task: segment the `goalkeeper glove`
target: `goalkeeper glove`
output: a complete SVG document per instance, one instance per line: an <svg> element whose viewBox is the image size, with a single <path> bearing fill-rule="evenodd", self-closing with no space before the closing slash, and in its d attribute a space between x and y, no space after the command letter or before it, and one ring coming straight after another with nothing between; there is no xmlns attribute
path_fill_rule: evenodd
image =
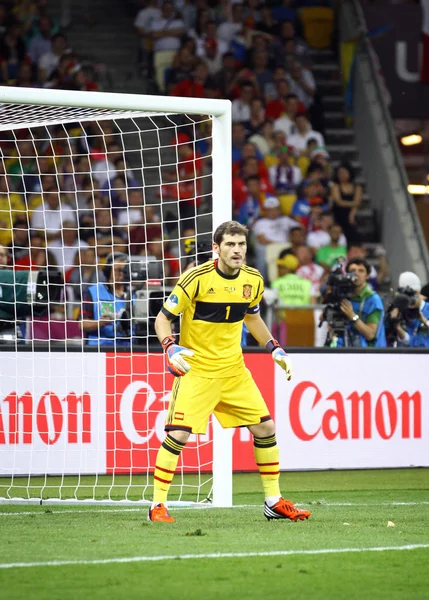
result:
<svg viewBox="0 0 429 600"><path fill-rule="evenodd" d="M282 348L277 340L272 339L267 342L266 347L271 353L274 361L285 371L286 375L288 381L291 380L292 374L292 363L290 358L283 348Z"/></svg>
<svg viewBox="0 0 429 600"><path fill-rule="evenodd" d="M190 370L190 366L183 357L186 356L193 356L194 352L175 343L174 337L170 336L164 339L161 343L167 358L167 369L175 376L183 376Z"/></svg>

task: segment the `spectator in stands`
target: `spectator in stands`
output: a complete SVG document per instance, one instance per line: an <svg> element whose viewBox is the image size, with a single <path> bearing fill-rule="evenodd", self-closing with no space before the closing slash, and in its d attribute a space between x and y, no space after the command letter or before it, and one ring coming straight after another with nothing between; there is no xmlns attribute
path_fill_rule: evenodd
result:
<svg viewBox="0 0 429 600"><path fill-rule="evenodd" d="M153 47L153 42L151 36L151 29L153 20L161 18L161 10L159 9L157 0L142 0L142 8L137 14L134 21L134 26L140 38L140 62L144 73L148 75L152 74L153 64L153 57L152 53Z"/></svg>
<svg viewBox="0 0 429 600"><path fill-rule="evenodd" d="M299 102L298 98L296 94L289 93L284 100L285 104L285 108L282 115L274 121L274 128L277 132L277 130L282 131L286 137L286 141L291 134L295 132L295 118L299 108ZM290 89L289 84L288 85L288 89Z"/></svg>
<svg viewBox="0 0 429 600"><path fill-rule="evenodd" d="M8 246L12 239L12 227L15 221L25 215L25 205L22 195L10 191L11 189L11 179L5 174L0 174L0 245Z"/></svg>
<svg viewBox="0 0 429 600"><path fill-rule="evenodd" d="M330 243L322 247L317 251L316 258L317 263L319 264L328 272L339 258L347 258L347 250L346 246L342 246L340 242L342 231L341 225L333 224L329 227Z"/></svg>
<svg viewBox="0 0 429 600"><path fill-rule="evenodd" d="M272 120L265 120L260 126L258 130L254 134L249 137L249 142L255 146L257 150L264 158L268 156L274 147L274 131L273 124Z"/></svg>
<svg viewBox="0 0 429 600"><path fill-rule="evenodd" d="M91 159L91 164L90 171L101 188L104 185L106 181L114 179L117 175L117 171L115 165L115 160L119 158L123 159L123 150L121 145L118 142L114 141L107 145L107 152L92 152ZM86 159L88 157L82 157ZM83 171L84 173L89 171Z"/></svg>
<svg viewBox="0 0 429 600"><path fill-rule="evenodd" d="M67 284L73 291L73 298L74 302L80 303L84 294L86 294L89 286L105 281L104 275L97 267L97 258L94 247L87 245L79 247L77 257L78 257L77 264L69 272L67 276Z"/></svg>
<svg viewBox="0 0 429 600"><path fill-rule="evenodd" d="M172 64L175 54L180 47L180 38L185 32L184 21L176 15L174 5L171 0L164 0L161 9L161 16L152 20L150 32L153 42L154 64L156 78L156 82L160 91L165 91L165 72Z"/></svg>
<svg viewBox="0 0 429 600"><path fill-rule="evenodd" d="M66 38L63 34L59 33L52 37L51 42L51 50L45 53L40 57L38 62L39 76L39 81L43 84L48 80L57 68L61 58L67 47L67 42Z"/></svg>
<svg viewBox="0 0 429 600"><path fill-rule="evenodd" d="M323 212L320 217L318 224L318 229L309 232L307 236L307 244L312 250L315 253L323 246L329 245L331 238L329 234L330 227L334 224L334 220L332 214L327 212ZM339 244L344 247L347 246L347 240L343 233L342 233L339 240Z"/></svg>
<svg viewBox="0 0 429 600"><path fill-rule="evenodd" d="M297 224L290 229L289 236L289 241L290 245L289 248L282 252L286 254L294 254L296 257L298 250L298 248L305 245L305 238L306 236L304 228ZM280 254L280 259L282 256Z"/></svg>
<svg viewBox="0 0 429 600"><path fill-rule="evenodd" d="M258 131L265 121L265 113L263 101L258 97L254 97L250 103L250 119L244 122L246 133L248 137L254 134Z"/></svg>
<svg viewBox="0 0 429 600"><path fill-rule="evenodd" d="M236 77L237 75L235 67L235 62L234 53L227 51L222 58L222 67L218 72L214 74L214 81L216 86L219 90L220 96L222 98L230 98L231 92L236 82Z"/></svg>
<svg viewBox="0 0 429 600"><path fill-rule="evenodd" d="M295 60L290 67L290 72L288 76L288 81L291 93L296 95L298 99L305 107L307 109L312 105L316 89L316 84L312 72L308 69L304 68L302 64L299 61Z"/></svg>
<svg viewBox="0 0 429 600"><path fill-rule="evenodd" d="M292 254L289 254L277 259L277 263L279 271L279 277L272 282L271 288L277 290L280 301L286 305L300 306L312 303L312 298L311 294L312 286L311 282L307 279L298 276L296 272L299 266L298 259ZM280 317L284 318L283 311L280 311Z"/></svg>
<svg viewBox="0 0 429 600"><path fill-rule="evenodd" d="M225 21L219 25L218 30L218 34L219 38L225 42L229 47L235 38L243 33L244 14L243 5L240 3L233 3L231 7L231 17L227 17Z"/></svg>
<svg viewBox="0 0 429 600"><path fill-rule="evenodd" d="M313 261L313 254L311 250L308 246L303 245L298 247L296 252L296 256L299 262L299 266L296 271L297 275L311 282L311 295L312 301L317 301L320 297L320 290L323 277L325 273L324 268Z"/></svg>
<svg viewBox="0 0 429 600"><path fill-rule="evenodd" d="M51 30L52 26L50 18L47 16L41 16L38 25L38 31L31 39L29 43L27 52L32 64L33 65L37 66L41 57L45 54L50 53L52 49L51 36Z"/></svg>
<svg viewBox="0 0 429 600"><path fill-rule="evenodd" d="M0 245L0 269L8 269L10 268L9 261L9 251L7 247L2 245Z"/></svg>
<svg viewBox="0 0 429 600"><path fill-rule="evenodd" d="M323 191L321 184L316 180L307 179L307 180L303 182L298 198L294 204L292 209L291 216L301 223L306 229L308 225L310 213L310 201L315 198L320 198L320 196Z"/></svg>
<svg viewBox="0 0 429 600"><path fill-rule="evenodd" d="M255 239L255 247L256 267L266 279L267 278L266 249L267 245L274 243L287 243L290 230L296 226L296 222L288 217L281 214L280 202L275 196L268 196L263 203L264 217L257 220L254 224L252 228L253 235Z"/></svg>
<svg viewBox="0 0 429 600"><path fill-rule="evenodd" d="M80 327L86 338L88 345L93 346L114 345L119 346L130 345L132 338L131 324L129 318L132 300L128 296L128 289L130 281L128 257L122 253L115 253L108 256L103 271L106 282L91 286L83 293L83 304L80 316ZM128 319L124 319L124 312L127 312Z"/></svg>
<svg viewBox="0 0 429 600"><path fill-rule="evenodd" d="M57 192L43 194L43 204L35 209L31 217L31 228L45 233L49 241L60 238L64 221L69 221L76 222L76 212L67 202L67 197L60 198L60 194Z"/></svg>
<svg viewBox="0 0 429 600"><path fill-rule="evenodd" d="M232 101L232 120L235 122L249 122L251 118L251 102L255 95L255 88L253 84L250 80L246 80L240 83L240 96Z"/></svg>
<svg viewBox="0 0 429 600"><path fill-rule="evenodd" d="M13 233L13 241L9 247L12 255L12 262L14 270L36 270L46 265L46 251L45 236L36 231L29 231L26 219L15 222Z"/></svg>
<svg viewBox="0 0 429 600"><path fill-rule="evenodd" d="M276 120L278 119L287 113L287 99L290 94L290 90L289 85L285 77L280 79L275 80L276 92L276 97L268 101L266 105L266 117L272 119Z"/></svg>
<svg viewBox="0 0 429 600"><path fill-rule="evenodd" d="M346 272L355 274L356 280L354 294L350 300L344 299L341 301L340 308L349 321L347 328L348 340L348 345L354 347L386 347L386 340L384 324L384 310L383 303L379 295L368 285L367 281L370 274L370 265L365 259L357 258L347 262ZM335 342L333 339L334 344L338 346L343 346L347 343L343 335L340 334Z"/></svg>
<svg viewBox="0 0 429 600"><path fill-rule="evenodd" d="M64 270L64 273L74 268L76 262L76 258L79 254L79 248L84 248L88 246L87 242L79 239L79 232L75 220L64 220L62 224L61 237L54 240L48 244L48 249L54 257L57 266Z"/></svg>
<svg viewBox="0 0 429 600"><path fill-rule="evenodd" d="M190 97L201 98L205 97L205 88L209 87L208 81L209 75L207 66L203 61L199 61L196 65L195 68L190 77L184 79L174 86L171 89L169 93L173 96Z"/></svg>
<svg viewBox="0 0 429 600"><path fill-rule="evenodd" d="M129 232L130 254L133 255L145 254L146 243L158 239L162 239L162 226L159 215L156 211L154 206L150 205L145 205L143 213L143 224L140 225L130 226Z"/></svg>
<svg viewBox="0 0 429 600"><path fill-rule="evenodd" d="M182 46L174 56L171 68L167 69L165 73L166 91L170 94L170 90L183 81L188 79L191 77L197 63L197 59L186 46Z"/></svg>
<svg viewBox="0 0 429 600"><path fill-rule="evenodd" d="M36 87L38 86L34 80L33 73L31 65L24 61L20 64L17 77L17 80L15 84L16 87L23 87L27 88Z"/></svg>
<svg viewBox="0 0 429 600"><path fill-rule="evenodd" d="M333 213L336 221L342 227L348 241L351 242L359 241L360 237L356 225L356 213L362 202L362 186L354 182L355 176L354 172L350 164L343 162L337 169L334 176L334 184L332 187Z"/></svg>
<svg viewBox="0 0 429 600"><path fill-rule="evenodd" d="M288 194L295 194L296 190L302 179L301 170L296 166L290 164L290 152L288 146L284 146L280 149L279 160L279 164L275 166L270 167L269 172L270 182L274 189L277 195Z"/></svg>
<svg viewBox="0 0 429 600"><path fill-rule="evenodd" d="M241 160L242 156L242 150L246 142L246 132L244 123L238 122L233 122L232 127L232 161L233 163Z"/></svg>
<svg viewBox="0 0 429 600"><path fill-rule="evenodd" d="M24 41L21 36L21 29L19 24L15 23L10 26L7 30L4 38L0 40L0 67L1 79L3 84L9 84L17 79L19 66L26 58L26 49Z"/></svg>
<svg viewBox="0 0 429 600"><path fill-rule="evenodd" d="M265 198L265 194L261 189L261 183L258 175L249 175L245 181L245 187L243 195L238 198L233 196L233 214L241 224L251 227L256 220L260 217L261 211L261 206Z"/></svg>
<svg viewBox="0 0 429 600"><path fill-rule="evenodd" d="M265 4L261 4L259 11L259 21L257 25L258 30L275 37L279 34L280 30L280 26L278 21L273 18L271 7Z"/></svg>
<svg viewBox="0 0 429 600"><path fill-rule="evenodd" d="M179 207L180 219L185 219L194 217L201 202L202 184L201 178L203 174L204 165L204 161L200 154L194 150L190 137L187 133L179 132L173 141L176 145L177 151L177 165L179 200Z"/></svg>
<svg viewBox="0 0 429 600"><path fill-rule="evenodd" d="M252 70L256 77L257 82L260 95L264 97L273 97L275 88L272 70L269 67L269 58L268 51L263 50L253 52L252 61Z"/></svg>
<svg viewBox="0 0 429 600"><path fill-rule="evenodd" d="M124 252L127 250L128 238L128 232L122 227L117 227L115 220L112 215L110 208L95 210L95 228L92 236L88 236L87 240L90 245L95 245L98 257L105 257L113 251Z"/></svg>
<svg viewBox="0 0 429 600"><path fill-rule="evenodd" d="M310 122L307 117L306 113L298 112L295 118L295 133L294 133L288 137L288 144L293 147L297 155L307 152L307 145L309 140L316 140L316 146L324 146L324 139L321 133L313 130Z"/></svg>
<svg viewBox="0 0 429 600"><path fill-rule="evenodd" d="M207 37L204 41L202 50L200 54L200 57L207 67L209 75L214 76L219 72L222 67L222 54L218 47L218 43L215 38L211 38ZM216 86L216 80L215 83Z"/></svg>
<svg viewBox="0 0 429 600"><path fill-rule="evenodd" d="M147 242L146 249L147 256L149 256L162 263L165 277L167 279L173 279L177 277L179 273L179 267L180 267L178 258L169 252L169 242L162 239L162 237L154 237L149 241ZM171 281L166 284L170 285Z"/></svg>

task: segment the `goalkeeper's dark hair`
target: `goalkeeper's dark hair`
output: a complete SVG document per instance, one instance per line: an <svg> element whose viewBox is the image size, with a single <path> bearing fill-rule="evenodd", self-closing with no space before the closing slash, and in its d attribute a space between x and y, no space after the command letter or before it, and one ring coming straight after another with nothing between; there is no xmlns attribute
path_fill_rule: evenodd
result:
<svg viewBox="0 0 429 600"><path fill-rule="evenodd" d="M227 221L218 226L214 233L213 238L213 242L220 245L225 235L240 235L245 236L247 242L248 232L248 228L236 221Z"/></svg>

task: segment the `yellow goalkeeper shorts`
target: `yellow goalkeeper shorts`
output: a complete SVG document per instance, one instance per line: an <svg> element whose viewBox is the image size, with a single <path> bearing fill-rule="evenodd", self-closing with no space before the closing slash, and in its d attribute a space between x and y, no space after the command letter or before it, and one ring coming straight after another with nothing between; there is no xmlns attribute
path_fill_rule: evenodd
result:
<svg viewBox="0 0 429 600"><path fill-rule="evenodd" d="M202 434L206 433L209 417L213 412L224 429L246 425L254 425L270 418L269 411L261 394L248 369L243 367L236 376L216 379L195 376L191 372L182 377L177 377L173 386L165 428L166 431L181 429L190 431L196 434Z"/></svg>

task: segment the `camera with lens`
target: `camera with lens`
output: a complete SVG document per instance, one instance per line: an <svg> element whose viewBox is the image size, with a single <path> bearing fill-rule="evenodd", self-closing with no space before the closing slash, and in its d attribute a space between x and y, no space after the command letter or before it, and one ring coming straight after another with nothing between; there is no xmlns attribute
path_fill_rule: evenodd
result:
<svg viewBox="0 0 429 600"><path fill-rule="evenodd" d="M16 271L3 268L0 272L0 332L15 332L18 321L23 321L27 316L39 317L44 316L49 310L50 305L59 302L64 289L64 281L61 273L57 270L45 269L37 271Z"/></svg>
<svg viewBox="0 0 429 600"><path fill-rule="evenodd" d="M418 310L419 295L415 290L408 286L406 287L399 287L395 293L391 302L386 310L385 323L386 337L388 346L393 346L397 340L397 326L400 325L405 329L411 320L419 317L419 308Z"/></svg>
<svg viewBox="0 0 429 600"><path fill-rule="evenodd" d="M351 299L355 292L357 277L355 273L344 273L341 266L337 266L330 274L327 281L327 291L324 297L324 301L326 305L323 312L322 322L326 321L331 328L333 332L343 331L347 327L349 320L341 310L340 305L342 300L347 299Z"/></svg>
<svg viewBox="0 0 429 600"><path fill-rule="evenodd" d="M185 268L191 264L195 262L196 265L199 265L212 259L212 246L211 242L207 241L203 241L197 242L195 238L187 238L184 242L184 252L186 256Z"/></svg>

